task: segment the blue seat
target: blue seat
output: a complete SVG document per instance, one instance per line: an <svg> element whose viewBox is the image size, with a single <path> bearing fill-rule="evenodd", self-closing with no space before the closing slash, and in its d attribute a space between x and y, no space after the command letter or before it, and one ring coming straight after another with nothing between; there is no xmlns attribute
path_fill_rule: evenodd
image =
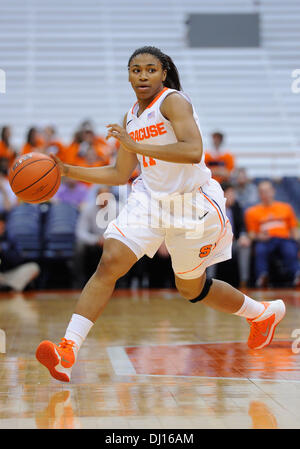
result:
<svg viewBox="0 0 300 449"><path fill-rule="evenodd" d="M14 243L21 256L25 259L31 260L33 259L38 260L41 256L42 250L41 227L41 214L38 206L25 203L17 206L10 211L7 221L7 235L9 240Z"/></svg>
<svg viewBox="0 0 300 449"><path fill-rule="evenodd" d="M73 257L75 244L75 232L78 216L78 210L73 205L61 203L51 205L46 218L44 233L44 257L50 259L67 259Z"/></svg>

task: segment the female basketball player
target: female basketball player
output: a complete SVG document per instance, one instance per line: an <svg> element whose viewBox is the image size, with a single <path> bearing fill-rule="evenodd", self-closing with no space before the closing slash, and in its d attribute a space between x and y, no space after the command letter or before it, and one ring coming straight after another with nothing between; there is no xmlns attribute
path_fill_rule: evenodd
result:
<svg viewBox="0 0 300 449"><path fill-rule="evenodd" d="M121 144L115 165L98 168L85 168L63 164L59 159L53 156L59 165L61 174L78 180L100 184L113 185L126 184L139 161L141 165L141 176L135 181L127 203L117 218L109 224L104 235L105 239L102 257L96 271L83 290L65 334L59 345L45 340L37 347L36 358L49 369L51 375L58 380L69 382L72 368L76 360L78 352L88 333L111 297L117 280L128 272L131 267L145 254L152 258L164 240L171 256L177 289L183 297L198 306L199 301L217 310L245 317L250 325L249 347L255 349L263 348L271 342L276 326L285 315L284 301L257 302L226 283L215 279L207 279L205 272L207 266L231 258L232 231L225 212L225 199L220 185L211 178L211 172L205 165L198 119L190 100L181 90L178 72L171 58L154 47L143 47L134 52L128 63L129 80L138 100L124 117L123 128L117 124L109 124L107 138L115 137ZM197 216L187 213L182 218L175 212L180 201L188 212L197 210ZM159 203L163 209L162 224L158 225ZM173 209L169 211L170 198L173 202ZM170 218L174 221L171 227L168 222ZM200 223L203 232L198 232Z"/></svg>

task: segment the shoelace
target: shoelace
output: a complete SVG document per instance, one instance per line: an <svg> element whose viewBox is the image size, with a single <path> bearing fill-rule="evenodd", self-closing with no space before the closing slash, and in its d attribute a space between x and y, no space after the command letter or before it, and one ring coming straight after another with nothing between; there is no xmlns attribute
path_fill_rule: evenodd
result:
<svg viewBox="0 0 300 449"><path fill-rule="evenodd" d="M59 346L62 350L63 349L67 351L71 351L73 348L73 347L75 344L72 340L68 340L64 338L62 338L60 344L59 342Z"/></svg>

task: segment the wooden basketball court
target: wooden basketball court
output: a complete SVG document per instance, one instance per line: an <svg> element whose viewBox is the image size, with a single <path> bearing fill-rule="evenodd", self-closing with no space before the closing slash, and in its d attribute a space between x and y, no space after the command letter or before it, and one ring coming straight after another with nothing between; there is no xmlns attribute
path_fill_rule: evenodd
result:
<svg viewBox="0 0 300 449"><path fill-rule="evenodd" d="M259 300L284 298L288 313L278 328L271 346L260 351L250 351L246 344L249 327L245 320L238 317L219 313L200 304L192 304L183 299L173 290L116 291L102 316L93 328L80 353L70 384L61 383L51 378L47 370L35 360L35 349L42 339L60 342L80 292L43 292L20 294L2 293L0 300L0 327L5 330L7 339L7 354L0 354L0 428L41 428L45 429L82 428L130 429L145 428L167 429L181 428L300 428L300 357L297 353L297 342L291 335L294 330L300 328L300 291L290 290L247 291L249 295Z"/></svg>

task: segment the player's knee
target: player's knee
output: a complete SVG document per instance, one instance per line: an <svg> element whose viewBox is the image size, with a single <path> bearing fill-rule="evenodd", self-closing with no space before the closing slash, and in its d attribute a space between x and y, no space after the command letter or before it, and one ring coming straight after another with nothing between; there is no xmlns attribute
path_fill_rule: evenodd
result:
<svg viewBox="0 0 300 449"><path fill-rule="evenodd" d="M197 283L196 287L193 281L193 283L192 283L184 281L184 282L176 276L175 281L176 287L178 291L185 299L189 300L194 299L196 295L197 296L198 292L202 291L203 288L205 283L206 277L207 276L202 276Z"/></svg>
<svg viewBox="0 0 300 449"><path fill-rule="evenodd" d="M122 259L120 256L113 251L109 252L105 252L103 253L100 261L96 270L95 275L97 278L106 279L109 281L115 282L116 281L125 274L128 270L123 266Z"/></svg>

